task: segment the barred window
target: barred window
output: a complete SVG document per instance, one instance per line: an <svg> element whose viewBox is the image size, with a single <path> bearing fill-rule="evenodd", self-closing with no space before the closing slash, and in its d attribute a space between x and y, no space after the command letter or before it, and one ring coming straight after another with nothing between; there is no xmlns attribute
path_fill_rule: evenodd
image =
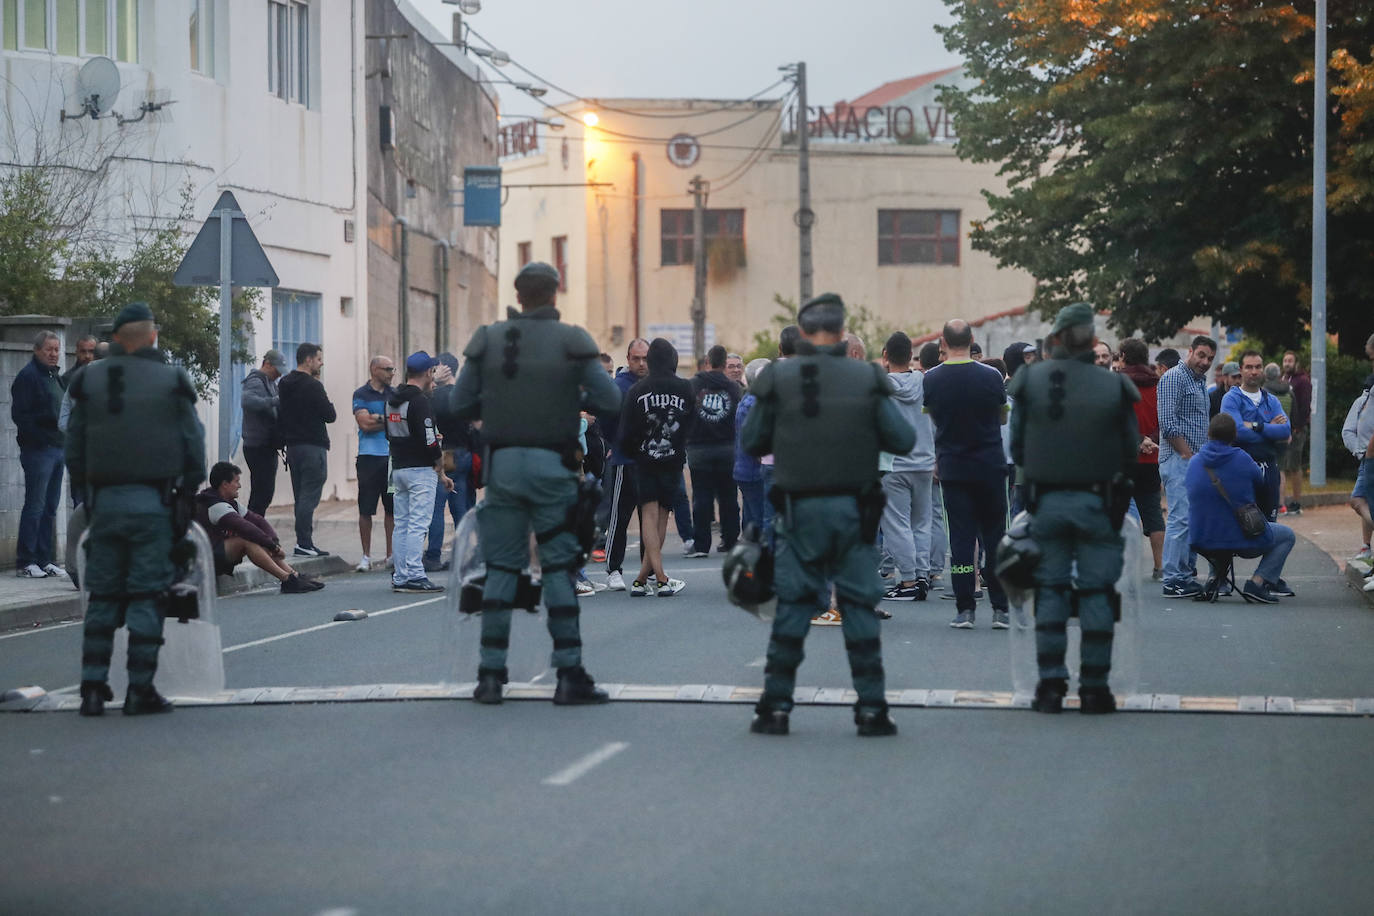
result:
<svg viewBox="0 0 1374 916"><path fill-rule="evenodd" d="M959 265L959 236L960 210L882 210L878 212L878 262L879 266L908 264Z"/></svg>
<svg viewBox="0 0 1374 916"><path fill-rule="evenodd" d="M694 259L693 209L662 209L661 214L661 265L667 266L692 264ZM732 247L738 250L738 263L742 266L744 262L744 209L706 209L704 213L704 228L708 249Z"/></svg>

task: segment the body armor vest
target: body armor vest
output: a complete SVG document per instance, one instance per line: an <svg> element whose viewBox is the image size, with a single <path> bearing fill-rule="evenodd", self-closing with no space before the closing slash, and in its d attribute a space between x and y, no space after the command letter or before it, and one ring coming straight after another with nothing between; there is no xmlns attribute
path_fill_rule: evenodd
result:
<svg viewBox="0 0 1374 916"><path fill-rule="evenodd" d="M562 447L577 442L580 426L580 382L587 360L598 358L599 351L591 337L583 329L546 318L514 317L479 329L464 355L479 360L481 368L481 414L484 439L493 446Z"/></svg>
<svg viewBox="0 0 1374 916"><path fill-rule="evenodd" d="M1107 482L1123 470L1121 445L1128 415L1133 419L1133 386L1128 378L1076 358L1056 358L1022 368L1027 378L1017 386L1013 411L1026 413L1017 422L1023 422L1023 470L1027 481L1051 485L1087 485Z"/></svg>
<svg viewBox="0 0 1374 916"><path fill-rule="evenodd" d="M776 486L790 493L858 492L878 480L879 439L878 424L878 403L887 396L883 372L873 365L826 353L795 357L775 364L769 371L771 391L759 395L776 398L776 421L773 432Z"/></svg>
<svg viewBox="0 0 1374 916"><path fill-rule="evenodd" d="M179 399L195 404L195 390L184 370L143 357L121 354L87 365L72 397L85 405L85 440L78 445L85 450L86 481L93 486L160 482L180 477L185 471L188 453L176 406Z"/></svg>

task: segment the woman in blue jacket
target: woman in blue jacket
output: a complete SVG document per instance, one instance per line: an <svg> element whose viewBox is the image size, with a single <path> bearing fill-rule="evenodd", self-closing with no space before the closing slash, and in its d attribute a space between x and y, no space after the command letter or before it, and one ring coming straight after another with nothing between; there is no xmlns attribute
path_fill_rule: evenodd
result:
<svg viewBox="0 0 1374 916"><path fill-rule="evenodd" d="M1237 428L1234 419L1224 411L1211 419L1208 428L1208 440L1189 465L1185 479L1189 503L1189 534L1193 548L1198 551L1229 551L1240 557L1261 558L1257 568L1242 590L1247 600L1273 604L1280 597L1291 597L1295 594L1282 578L1283 567L1295 541L1295 535L1289 527L1268 522L1264 533L1258 537L1247 537L1236 518L1234 509L1255 501L1256 490L1264 483L1264 474L1248 454L1236 446ZM1225 493L1225 499L1218 490L1218 484ZM1217 478L1214 485L1209 469Z"/></svg>

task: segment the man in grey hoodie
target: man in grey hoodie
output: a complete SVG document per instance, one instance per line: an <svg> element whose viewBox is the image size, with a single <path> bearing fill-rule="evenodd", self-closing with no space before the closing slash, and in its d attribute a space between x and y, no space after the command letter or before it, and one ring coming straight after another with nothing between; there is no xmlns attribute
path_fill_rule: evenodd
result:
<svg viewBox="0 0 1374 916"><path fill-rule="evenodd" d="M915 445L908 453L893 456L892 470L883 477L882 483L887 499L882 518L883 544L896 564L896 582L884 594L884 600L924 601L929 591L927 563L931 540L933 475L935 467L934 438L929 417L923 413L924 401L922 375L912 370L913 343L905 333L897 330L886 342L881 358L894 390L893 399L902 415L916 432Z"/></svg>

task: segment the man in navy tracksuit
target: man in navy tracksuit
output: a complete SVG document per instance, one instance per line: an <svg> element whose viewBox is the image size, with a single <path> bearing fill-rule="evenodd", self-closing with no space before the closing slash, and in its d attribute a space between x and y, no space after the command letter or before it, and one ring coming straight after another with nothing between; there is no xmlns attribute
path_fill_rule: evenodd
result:
<svg viewBox="0 0 1374 916"><path fill-rule="evenodd" d="M721 552L732 549L739 535L740 524L738 503L733 475L735 436L735 413L742 396L740 387L723 373L728 353L725 347L716 344L707 353L708 369L697 374L691 383L694 401L695 419L687 441L688 462L693 488L692 516L694 521L693 549L690 555L703 557L710 554L713 503L718 505L720 514Z"/></svg>
<svg viewBox="0 0 1374 916"><path fill-rule="evenodd" d="M1236 425L1236 446L1248 453L1264 474L1263 486L1257 488L1256 503L1271 522L1276 520L1281 497L1277 446L1291 439L1291 424L1276 396L1262 387L1264 379L1263 358L1257 351L1246 350L1240 358L1242 385L1227 390L1222 400L1222 411L1232 417Z"/></svg>

